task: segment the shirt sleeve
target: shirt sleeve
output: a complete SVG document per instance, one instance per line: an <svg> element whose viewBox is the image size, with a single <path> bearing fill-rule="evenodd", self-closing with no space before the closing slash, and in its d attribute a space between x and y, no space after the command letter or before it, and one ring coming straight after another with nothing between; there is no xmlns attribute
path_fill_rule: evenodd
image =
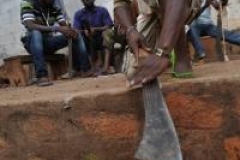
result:
<svg viewBox="0 0 240 160"><path fill-rule="evenodd" d="M61 8L57 7L55 8L56 12L56 16L55 14L56 21L59 23L64 22L66 22L66 18L63 13L62 14Z"/></svg>
<svg viewBox="0 0 240 160"><path fill-rule="evenodd" d="M78 29L82 29L81 18L80 12L79 11L74 14L73 24L73 28Z"/></svg>
<svg viewBox="0 0 240 160"><path fill-rule="evenodd" d="M107 9L105 8L103 8L103 25L112 26L113 26L113 22Z"/></svg>
<svg viewBox="0 0 240 160"><path fill-rule="evenodd" d="M131 2L131 0L114 0L114 8L125 6L130 4Z"/></svg>
<svg viewBox="0 0 240 160"><path fill-rule="evenodd" d="M34 8L32 4L31 2L30 4L30 2L26 0L22 0L20 4L20 11L22 23L23 23L28 20L36 20L36 17L34 13Z"/></svg>

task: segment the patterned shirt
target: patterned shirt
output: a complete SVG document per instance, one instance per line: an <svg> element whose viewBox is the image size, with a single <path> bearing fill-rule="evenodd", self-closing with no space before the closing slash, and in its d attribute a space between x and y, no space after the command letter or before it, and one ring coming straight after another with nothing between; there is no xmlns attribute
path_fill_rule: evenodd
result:
<svg viewBox="0 0 240 160"><path fill-rule="evenodd" d="M109 13L106 8L97 6L96 5L93 9L89 10L85 8L81 9L75 13L74 17L73 26L74 28L79 29L84 29L84 24L85 26L87 22L91 27L98 27L109 26L113 26L113 22L109 14Z"/></svg>
<svg viewBox="0 0 240 160"><path fill-rule="evenodd" d="M37 24L48 26L52 26L57 22L66 22L64 15L62 13L60 8L55 5L54 4L47 8L42 7L42 6L39 0L22 0L20 4L21 14L21 20L24 25L24 22L28 20L32 20Z"/></svg>

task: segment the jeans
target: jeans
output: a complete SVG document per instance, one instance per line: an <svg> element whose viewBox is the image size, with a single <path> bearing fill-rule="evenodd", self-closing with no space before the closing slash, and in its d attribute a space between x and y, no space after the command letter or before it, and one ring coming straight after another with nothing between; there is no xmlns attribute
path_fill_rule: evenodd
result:
<svg viewBox="0 0 240 160"><path fill-rule="evenodd" d="M200 56L201 54L205 54L204 47L201 41L200 37L196 32L194 29L195 28L190 27L189 32L188 30L187 36L191 42L194 48L197 55Z"/></svg>
<svg viewBox="0 0 240 160"><path fill-rule="evenodd" d="M217 36L217 26L213 24L192 23L190 27L190 29L188 33L188 37L189 37L197 54L205 53L204 48L202 42L201 44L200 36L210 36L216 38ZM224 30L224 33L226 42L228 42L232 44L240 45L240 34L232 31Z"/></svg>
<svg viewBox="0 0 240 160"><path fill-rule="evenodd" d="M63 35L55 36L50 36L41 32L42 31L34 30L29 33L29 35L25 38L24 45L25 47L30 54L33 55L33 61L35 65L36 73L37 78L39 78L48 76L48 73L45 60L44 58L44 54L54 53L55 52L60 49L65 48L68 44L68 39L67 37ZM82 36L79 34L78 38L73 40L73 56L72 54L73 60L73 68L76 70L81 70L85 72L89 70L90 68L89 56L84 42Z"/></svg>

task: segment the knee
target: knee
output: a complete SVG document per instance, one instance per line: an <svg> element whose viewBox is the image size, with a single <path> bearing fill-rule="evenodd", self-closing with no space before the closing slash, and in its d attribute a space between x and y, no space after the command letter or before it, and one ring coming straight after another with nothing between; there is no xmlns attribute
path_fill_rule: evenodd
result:
<svg viewBox="0 0 240 160"><path fill-rule="evenodd" d="M43 45L42 34L41 32L37 30L34 30L30 32L30 52L34 53L35 52L37 51L35 50L42 50L43 48L42 49Z"/></svg>
<svg viewBox="0 0 240 160"><path fill-rule="evenodd" d="M77 39L78 43L84 43L84 40L82 35L80 34L79 33Z"/></svg>
<svg viewBox="0 0 240 160"><path fill-rule="evenodd" d="M35 41L42 40L42 33L40 31L36 30L32 30L30 33L31 37L31 39Z"/></svg>
<svg viewBox="0 0 240 160"><path fill-rule="evenodd" d="M77 38L77 45L81 53L86 53L87 52L86 45L81 34L79 34Z"/></svg>

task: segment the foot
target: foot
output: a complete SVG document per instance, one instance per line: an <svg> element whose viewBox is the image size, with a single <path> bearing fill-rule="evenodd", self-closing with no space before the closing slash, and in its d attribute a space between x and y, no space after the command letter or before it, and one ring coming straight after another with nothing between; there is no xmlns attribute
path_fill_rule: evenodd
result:
<svg viewBox="0 0 240 160"><path fill-rule="evenodd" d="M115 74L116 72L113 66L110 66L108 70L108 73L111 74Z"/></svg>
<svg viewBox="0 0 240 160"><path fill-rule="evenodd" d="M81 73L81 77L84 78L93 77L94 75L92 71L86 71L88 72L83 72Z"/></svg>
<svg viewBox="0 0 240 160"><path fill-rule="evenodd" d="M102 75L102 69L99 67L98 67L94 69L93 72L94 77L98 77L98 76Z"/></svg>
<svg viewBox="0 0 240 160"><path fill-rule="evenodd" d="M37 86L43 87L53 85L53 83L47 78L49 77L40 77L42 78L38 78L37 82Z"/></svg>
<svg viewBox="0 0 240 160"><path fill-rule="evenodd" d="M192 68L192 66L190 60L189 62L185 61L187 62L182 63L184 62L176 62L173 74L174 77L179 78L185 78L192 77L192 71L193 73Z"/></svg>
<svg viewBox="0 0 240 160"><path fill-rule="evenodd" d="M201 54L196 54L195 59L195 61L199 61L205 59L206 58L206 54L204 53L199 53Z"/></svg>
<svg viewBox="0 0 240 160"><path fill-rule="evenodd" d="M68 72L62 75L61 78L62 79L69 79L73 78L77 76L77 72L75 71L71 71L73 72Z"/></svg>

